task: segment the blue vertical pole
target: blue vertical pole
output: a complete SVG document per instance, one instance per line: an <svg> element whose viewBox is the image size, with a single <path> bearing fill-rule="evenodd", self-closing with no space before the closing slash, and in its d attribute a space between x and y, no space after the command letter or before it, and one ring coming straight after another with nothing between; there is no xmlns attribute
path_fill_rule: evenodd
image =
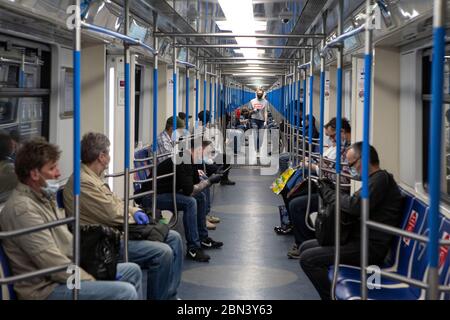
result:
<svg viewBox="0 0 450 320"><path fill-rule="evenodd" d="M80 139L81 99L81 45L81 21L80 12L76 10L75 28L74 32L75 40L73 54L73 67L74 71L73 78L74 84L73 88L74 92L73 97L74 110L73 127L73 137L74 141L73 146L73 173L74 177L73 184L73 198L74 216L75 220L74 229L73 262L77 268L80 264L80 212L79 207L80 185L80 168L81 152ZM78 290L74 285L73 296L74 301L78 299ZM80 9L80 0L76 0L76 7Z"/></svg>
<svg viewBox="0 0 450 320"><path fill-rule="evenodd" d="M173 78L173 121L173 130L174 134L176 129L177 129L177 125L176 121L177 117L177 80L176 65L174 65ZM175 138L175 133L174 135L174 140Z"/></svg>
<svg viewBox="0 0 450 320"><path fill-rule="evenodd" d="M129 46L125 45L124 55L125 57L124 65L125 89L124 124L125 133L124 142L124 205L123 220L124 242L124 258L125 262L128 262L128 230L129 208L129 185L130 177L129 173L130 167L130 135L131 119L130 115L131 111L130 100L130 65L131 59ZM124 34L128 36L129 24L129 1L125 1L124 24Z"/></svg>
<svg viewBox="0 0 450 320"><path fill-rule="evenodd" d="M200 90L199 86L199 82L198 73L197 75L195 85L196 86L195 99L195 113L194 117L195 121L195 128L199 127L198 126L198 122L199 104L199 90Z"/></svg>
<svg viewBox="0 0 450 320"><path fill-rule="evenodd" d="M336 121L336 165L335 167L337 175L341 172L341 143L342 111L342 83L343 79L342 66L339 66L337 70L337 98Z"/></svg>
<svg viewBox="0 0 450 320"><path fill-rule="evenodd" d="M320 130L320 137L319 135L320 143L319 151L322 156L323 156L324 143L324 115L325 109L324 111L325 101L325 72L322 64L322 66L320 78Z"/></svg>
<svg viewBox="0 0 450 320"><path fill-rule="evenodd" d="M370 198L369 183L370 153L370 120L371 116L370 112L371 104L372 69L373 60L372 47L373 46L372 41L371 19L367 18L366 24L365 43L365 63L364 86L364 103L363 126L363 146L361 163L362 167L362 185L361 200L362 204L361 211L361 291L361 297L363 300L367 300L366 271L368 263L368 229L366 224L369 219L369 196ZM367 17L371 17L373 0L366 0L366 13Z"/></svg>
<svg viewBox="0 0 450 320"><path fill-rule="evenodd" d="M213 110L212 105L213 107L212 95L213 97L212 92L213 94L212 82L213 78L211 77L210 76L209 91L209 106L210 116L211 118L213 114L212 112Z"/></svg>
<svg viewBox="0 0 450 320"><path fill-rule="evenodd" d="M190 82L189 73L189 69L186 69L186 98L185 102L186 106L186 120L185 127L186 125L186 130L189 130L189 116L190 112L189 107L189 100Z"/></svg>
<svg viewBox="0 0 450 320"><path fill-rule="evenodd" d="M214 85L214 113L213 122L215 122L217 118L217 100L218 98L217 93L217 89L218 83L217 85L217 80L216 78Z"/></svg>
<svg viewBox="0 0 450 320"><path fill-rule="evenodd" d="M335 235L334 240L335 244L334 267L333 281L332 280L331 295L332 299L335 299L335 290L337 282L337 274L339 269L340 255L341 254L340 239L341 230L340 221L341 214L340 210L341 206L340 193L341 155L341 138L342 116L342 100L343 78L342 67L343 69L343 47L339 47L337 55L337 96L336 129L336 161L335 170L336 174L335 203ZM343 27L344 25L344 0L338 0L338 30L337 32L338 36L342 35L344 31Z"/></svg>
<svg viewBox="0 0 450 320"><path fill-rule="evenodd" d="M303 129L302 128L303 135L305 134L304 129L305 129L304 125L306 117L306 112L307 94L307 81L306 70L305 72L305 76L303 82L303 103L302 107L303 121L302 125Z"/></svg>
<svg viewBox="0 0 450 320"><path fill-rule="evenodd" d="M442 140L442 136L443 92L444 70L446 36L446 17L447 1L443 0L434 0L434 21L433 44L432 79L432 100L430 122L429 153L428 173L429 180L430 207L428 216L430 229L428 250L429 266L429 273L428 282L429 286L428 295L428 299L437 300L439 296L439 292L438 288L439 282L439 212L441 189L441 170Z"/></svg>
<svg viewBox="0 0 450 320"><path fill-rule="evenodd" d="M173 41L173 113L173 137L174 141L177 138L175 133L177 128L177 120L176 122L177 116L177 94L178 96L177 87L177 53L176 42L176 38L174 38Z"/></svg>
<svg viewBox="0 0 450 320"><path fill-rule="evenodd" d="M19 70L19 88L25 88L25 52L23 52L22 55L22 59L21 64Z"/></svg>
<svg viewBox="0 0 450 320"><path fill-rule="evenodd" d="M206 81L207 76L206 69L206 64L205 66L204 81L203 94L203 98L204 102L203 109L204 113L203 114L203 126L206 127L206 123L207 119L206 115L207 107L207 79Z"/></svg>
<svg viewBox="0 0 450 320"><path fill-rule="evenodd" d="M310 101L309 120L309 128L308 132L309 138L309 142L312 146L313 140L313 96L314 76L311 71L310 81L310 85L309 89L310 89L309 95L310 93L309 99L310 97ZM311 65L311 70L313 67L311 63Z"/></svg>
<svg viewBox="0 0 450 320"><path fill-rule="evenodd" d="M125 137L124 153L125 159L124 158L125 169L130 169L130 63L129 61L125 63L125 117L124 118Z"/></svg>

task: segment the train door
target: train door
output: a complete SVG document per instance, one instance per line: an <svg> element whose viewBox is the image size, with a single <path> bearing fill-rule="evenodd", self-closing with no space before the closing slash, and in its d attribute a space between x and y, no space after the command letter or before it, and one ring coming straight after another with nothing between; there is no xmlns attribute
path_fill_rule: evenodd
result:
<svg viewBox="0 0 450 320"><path fill-rule="evenodd" d="M124 56L107 54L107 80L106 85L107 103L106 122L107 134L111 142L110 151L111 161L108 170L109 174L123 171L124 167L124 154L125 128L124 124L125 114L125 84L124 61ZM131 161L133 160L135 135L135 94L130 94L130 117L131 121L130 130L130 153ZM123 177L113 178L109 178L108 183L113 191L123 198L124 182ZM131 59L130 74L135 74L134 55ZM130 84L130 92L135 92L135 87L133 83Z"/></svg>
<svg viewBox="0 0 450 320"><path fill-rule="evenodd" d="M343 108L343 114L342 112L343 117L344 117L350 121L351 117L352 97L352 90L353 92L352 83L352 68L351 66L349 67L344 69L344 80L343 78L344 83Z"/></svg>
<svg viewBox="0 0 450 320"><path fill-rule="evenodd" d="M422 106L423 110L422 125L422 159L423 157L422 168L423 186L428 192L428 185L429 177L428 170L429 164L428 151L430 138L429 134L430 130L429 126L430 122L432 95L432 84L431 75L433 51L431 49L423 51L422 62ZM441 197L446 203L450 203L450 44L446 48L444 71L444 88L442 122L444 127L442 139L442 148L443 152L441 162L441 178L442 192Z"/></svg>

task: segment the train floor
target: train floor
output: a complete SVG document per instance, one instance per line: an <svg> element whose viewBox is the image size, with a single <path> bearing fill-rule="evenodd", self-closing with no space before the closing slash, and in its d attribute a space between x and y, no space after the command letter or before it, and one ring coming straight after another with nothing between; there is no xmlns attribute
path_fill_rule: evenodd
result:
<svg viewBox="0 0 450 320"><path fill-rule="evenodd" d="M293 236L289 235L280 236L275 234L273 227L279 224L278 205L282 204L282 199L270 191L270 185L276 176L260 176L260 169L253 167L231 169L230 179L236 182L236 186L227 186L215 185L212 195L212 215L218 216L221 220L216 229L208 234L214 239L224 242L224 246L220 249L206 251L211 257L210 263L201 263L185 259L181 285L178 293L181 299L204 300L272 300L318 299L319 298L311 283L301 269L298 260L289 260L286 254L293 243Z"/></svg>

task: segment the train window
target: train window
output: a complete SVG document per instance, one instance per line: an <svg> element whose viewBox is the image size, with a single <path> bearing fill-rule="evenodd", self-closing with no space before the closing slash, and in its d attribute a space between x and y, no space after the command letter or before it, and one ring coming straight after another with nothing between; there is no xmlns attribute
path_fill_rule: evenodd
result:
<svg viewBox="0 0 450 320"><path fill-rule="evenodd" d="M45 50L39 50L22 46L19 39L12 38L8 38L12 46L8 46L6 42L0 41L0 131L11 132L17 132L20 139L25 140L33 137L40 136L48 138L49 128L49 108L50 86L50 61L51 55L49 51ZM22 70L21 65L23 60L24 58L25 62Z"/></svg>
<svg viewBox="0 0 450 320"><path fill-rule="evenodd" d="M73 68L61 68L61 77L62 81L60 89L61 91L61 105L60 118L68 118L73 116Z"/></svg>
<svg viewBox="0 0 450 320"><path fill-rule="evenodd" d="M442 198L445 202L450 204L450 46L448 46L446 50L446 57L444 69L444 95L443 118L444 129L443 146L444 156L441 163L442 167ZM423 177L423 184L427 190L428 185L428 169L429 161L428 157L429 137L429 131L431 104L432 98L431 86L432 52L430 51L424 53L423 60L423 86L422 90L423 112L423 165L422 169Z"/></svg>

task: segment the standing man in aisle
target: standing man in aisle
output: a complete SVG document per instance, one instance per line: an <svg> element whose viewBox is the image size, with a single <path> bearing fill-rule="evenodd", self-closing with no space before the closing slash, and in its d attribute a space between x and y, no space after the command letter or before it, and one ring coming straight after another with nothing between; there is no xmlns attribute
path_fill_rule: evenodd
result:
<svg viewBox="0 0 450 320"><path fill-rule="evenodd" d="M264 98L264 91L261 87L256 90L256 98L250 101L249 105L249 109L251 125L252 129L261 129L265 128L268 123L268 109L269 105L268 101ZM259 138L259 131L257 131L255 138L255 144L258 158L259 156L260 145L262 142Z"/></svg>

